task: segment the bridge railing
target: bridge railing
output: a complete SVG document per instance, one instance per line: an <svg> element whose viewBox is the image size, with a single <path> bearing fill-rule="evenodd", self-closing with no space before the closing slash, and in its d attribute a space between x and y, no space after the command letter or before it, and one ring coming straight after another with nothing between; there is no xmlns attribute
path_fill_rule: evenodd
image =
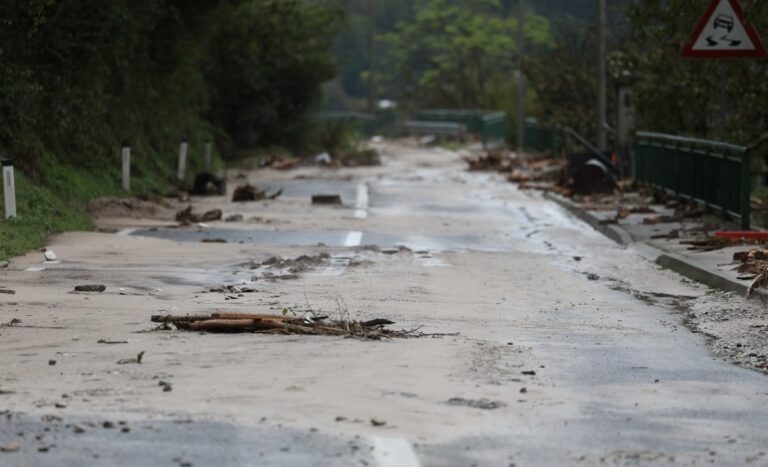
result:
<svg viewBox="0 0 768 467"><path fill-rule="evenodd" d="M751 164L749 147L658 133L638 132L635 140L634 151L635 176L637 181L671 192L681 197L703 204L705 208L714 208L735 216L740 217L742 228L749 229L751 213L750 201L751 187Z"/></svg>
<svg viewBox="0 0 768 467"><path fill-rule="evenodd" d="M430 110L421 110L416 116L416 120L432 122L448 122L461 124L466 128L467 132L480 138L485 147L493 147L506 146L508 137L507 130L508 124L506 112L494 111L455 109L432 109Z"/></svg>

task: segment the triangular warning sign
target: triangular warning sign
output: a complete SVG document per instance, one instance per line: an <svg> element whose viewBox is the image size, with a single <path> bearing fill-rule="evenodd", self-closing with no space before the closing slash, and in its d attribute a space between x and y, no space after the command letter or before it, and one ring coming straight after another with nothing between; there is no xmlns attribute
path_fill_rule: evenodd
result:
<svg viewBox="0 0 768 467"><path fill-rule="evenodd" d="M767 56L768 52L753 26L745 21L743 10L738 0L713 0L706 12L699 21L689 43L683 49L682 56L690 58L758 58Z"/></svg>

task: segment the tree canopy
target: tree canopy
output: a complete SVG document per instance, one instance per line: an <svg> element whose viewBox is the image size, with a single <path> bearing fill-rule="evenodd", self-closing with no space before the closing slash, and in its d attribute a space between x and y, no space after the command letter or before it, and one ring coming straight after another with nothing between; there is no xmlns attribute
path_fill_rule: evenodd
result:
<svg viewBox="0 0 768 467"><path fill-rule="evenodd" d="M343 17L340 9L323 2L296 0L148 0L139 2L127 0L8 0L0 3L0 106L0 150L32 171L47 156L78 165L100 165L125 138L141 149L136 154L147 158L149 169L182 138L200 139L214 136L228 148L272 144L295 144L300 138L303 115L319 100L321 84L335 74L335 60L329 48Z"/></svg>

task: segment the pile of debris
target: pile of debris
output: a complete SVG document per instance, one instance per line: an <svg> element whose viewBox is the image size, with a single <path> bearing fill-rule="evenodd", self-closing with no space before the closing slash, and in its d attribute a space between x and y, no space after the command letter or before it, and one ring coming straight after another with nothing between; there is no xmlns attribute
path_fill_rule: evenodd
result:
<svg viewBox="0 0 768 467"><path fill-rule="evenodd" d="M740 274L739 279L752 281L747 291L747 298L759 287L763 287L768 285L768 250L764 247L747 251L743 251L734 253L733 260L740 264L735 268Z"/></svg>
<svg viewBox="0 0 768 467"><path fill-rule="evenodd" d="M515 157L511 154L502 150L490 150L483 155L463 158L468 165L468 171L492 171L508 174L507 178L511 182L519 183L521 189L533 189L566 193L562 186L563 173L566 163L561 159L553 158L546 155L541 155L521 157Z"/></svg>
<svg viewBox="0 0 768 467"><path fill-rule="evenodd" d="M269 155L271 156L266 156L261 159L260 164L261 167L268 167L277 170L289 170L298 167L302 163L301 159L292 157L285 156Z"/></svg>
<svg viewBox="0 0 768 467"><path fill-rule="evenodd" d="M468 170L471 171L492 171L507 172L512 169L512 160L505 151L497 150L487 151L487 154L474 157L465 157L464 160L469 165Z"/></svg>
<svg viewBox="0 0 768 467"><path fill-rule="evenodd" d="M281 189L272 194L268 194L254 186L249 184L246 184L238 187L234 190L232 200L234 202L242 202L268 200L274 200L282 194L283 190Z"/></svg>
<svg viewBox="0 0 768 467"><path fill-rule="evenodd" d="M249 265L252 270L262 270L250 279L254 282L264 280L270 282L274 282L282 280L294 280L299 278L299 274L305 273L322 266L330 264L331 260L330 255L326 253L322 253L316 256L303 255L293 259L289 259L278 257L272 257L262 262L252 262Z"/></svg>
<svg viewBox="0 0 768 467"><path fill-rule="evenodd" d="M250 333L271 334L343 336L376 340L386 338L424 337L428 334L421 333L418 329L394 331L385 327L395 323L385 319L376 319L364 322L339 320L333 321L329 320L328 316L310 316L300 317L276 315L241 313L215 313L208 315L190 315L186 316L156 315L151 317L152 322L161 324L161 328L167 329L168 324L172 324L179 330L218 333Z"/></svg>
<svg viewBox="0 0 768 467"><path fill-rule="evenodd" d="M177 212L175 217L176 221L184 225L188 225L192 223L210 222L213 221L221 220L223 213L221 209L216 209L208 211L202 214L195 213L191 205L190 205L185 209Z"/></svg>
<svg viewBox="0 0 768 467"><path fill-rule="evenodd" d="M546 157L515 159L519 161L508 176L508 181L518 183L524 183L531 184L531 182L561 182L565 164L563 160Z"/></svg>

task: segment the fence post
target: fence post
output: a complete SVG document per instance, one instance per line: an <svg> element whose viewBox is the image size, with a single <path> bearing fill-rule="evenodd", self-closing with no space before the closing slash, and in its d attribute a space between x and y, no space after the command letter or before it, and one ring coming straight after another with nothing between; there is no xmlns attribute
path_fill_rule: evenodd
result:
<svg viewBox="0 0 768 467"><path fill-rule="evenodd" d="M122 145L122 187L126 192L130 192L131 163L131 148L129 143L126 140Z"/></svg>
<svg viewBox="0 0 768 467"><path fill-rule="evenodd" d="M212 163L212 143L211 141L207 141L205 142L204 151L204 164L205 170L210 171Z"/></svg>
<svg viewBox="0 0 768 467"><path fill-rule="evenodd" d="M16 216L15 180L13 163L9 160L3 160L2 163L3 174L5 218L9 219Z"/></svg>
<svg viewBox="0 0 768 467"><path fill-rule="evenodd" d="M749 149L746 149L742 157L741 168L741 227L745 230L750 230L751 226L751 154Z"/></svg>
<svg viewBox="0 0 768 467"><path fill-rule="evenodd" d="M185 180L186 177L187 161L188 143L186 139L183 139L180 144L178 161L177 174L177 180L181 182Z"/></svg>

